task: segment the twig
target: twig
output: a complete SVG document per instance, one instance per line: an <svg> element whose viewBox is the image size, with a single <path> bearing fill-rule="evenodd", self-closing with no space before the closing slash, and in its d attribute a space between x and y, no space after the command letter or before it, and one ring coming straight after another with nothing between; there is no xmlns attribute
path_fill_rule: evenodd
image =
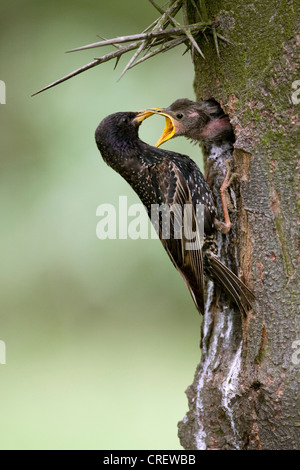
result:
<svg viewBox="0 0 300 470"><path fill-rule="evenodd" d="M181 34L187 30L199 30L204 27L205 28L211 25L209 24L200 22L195 24L187 25L183 27L182 26L170 29L163 31L153 31L146 33L142 33L133 35L125 36L118 37L90 44L76 48L66 51L67 53L80 51L83 50L111 45L124 43L134 41L154 38L159 37L167 37L172 35Z"/></svg>
<svg viewBox="0 0 300 470"><path fill-rule="evenodd" d="M99 60L97 59L82 67L59 79L45 87L34 93L30 96L34 96L40 93L57 85L81 73L98 65L99 65Z"/></svg>
<svg viewBox="0 0 300 470"><path fill-rule="evenodd" d="M67 51L72 52L107 46L111 46L116 47L114 51L97 58L36 92L31 96L34 96L102 63L106 62L112 59L116 59L115 68L123 54L136 50L121 73L119 79L130 69L156 55L167 51L181 44L185 43L187 47L186 51L191 50L192 57L196 50L204 59L204 55L193 35L201 32L206 39L205 30L209 28L212 30L214 40L218 56L219 56L218 38L227 42L231 42L216 31L216 26L211 22L207 20L207 14L205 8L205 4L200 0L200 9L194 0L191 0L193 6L202 21L192 24L188 24L187 9L186 0L171 0L169 8L165 10L156 4L155 0L149 0L152 5L156 8L161 15L141 33L127 36L121 36L110 39L106 39L99 36L102 40ZM182 7L183 11L184 25L181 25L174 17ZM144 55L138 59L140 54Z"/></svg>
<svg viewBox="0 0 300 470"><path fill-rule="evenodd" d="M216 49L216 51L219 58L220 56L219 51L218 40L216 30L214 26L212 26L213 37Z"/></svg>
<svg viewBox="0 0 300 470"><path fill-rule="evenodd" d="M194 47L202 57L204 60L205 58L205 57L202 51L195 40L191 33L192 32L185 29L185 33ZM186 25L188 23L187 12L185 6L185 4L183 9L184 21Z"/></svg>
<svg viewBox="0 0 300 470"><path fill-rule="evenodd" d="M131 69L131 66L135 60L140 54L145 47L146 43L146 41L142 41L139 47L130 60L122 72L118 80L119 81L123 76L130 67Z"/></svg>
<svg viewBox="0 0 300 470"><path fill-rule="evenodd" d="M34 93L32 96L34 96L61 83L75 76L100 64L110 60L114 58L118 58L124 53L137 48L139 43L134 43L126 47L127 51L119 49L100 58L97 58L91 62L79 68L67 75L59 79L45 87Z"/></svg>
<svg viewBox="0 0 300 470"><path fill-rule="evenodd" d="M217 32L216 33L217 37L218 37L222 40L232 45L236 45L234 43L225 37L221 35Z"/></svg>
<svg viewBox="0 0 300 470"><path fill-rule="evenodd" d="M130 69L137 65L162 52L166 52L171 49L187 41L185 37L180 37L182 38L175 39L174 41L170 41L167 45L162 45L162 47L157 49L146 55L142 58L137 61L132 65L129 67Z"/></svg>

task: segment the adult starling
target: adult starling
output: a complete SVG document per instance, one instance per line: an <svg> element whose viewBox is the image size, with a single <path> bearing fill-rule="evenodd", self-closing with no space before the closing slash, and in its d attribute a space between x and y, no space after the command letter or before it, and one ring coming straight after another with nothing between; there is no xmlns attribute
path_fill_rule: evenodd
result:
<svg viewBox="0 0 300 470"><path fill-rule="evenodd" d="M204 244L196 249L187 249L187 241L192 239L189 235L191 227L184 218L180 227L181 237L175 236L176 216L172 220L172 230L169 238L163 238L163 223L160 217L158 231L161 241L171 260L182 276L200 313L204 314L204 293L203 272L214 280L234 299L242 313L246 314L246 307L251 305L253 295L240 279L219 260L215 254L214 230L215 207L210 189L197 165L188 156L173 152L163 150L150 146L139 139L138 132L139 125L145 117L145 113L129 112L121 112L106 117L98 126L95 134L96 142L104 161L122 176L130 185L137 194L146 208L150 218L152 205L180 206L183 210L187 205L191 208L192 218L192 228L198 241L200 237L199 227L197 223L197 205L204 204Z"/></svg>
<svg viewBox="0 0 300 470"><path fill-rule="evenodd" d="M156 148L168 140L177 136L184 136L194 142L200 143L203 149L205 158L210 169L214 166L214 173L217 172L221 177L219 188L224 218L224 222L215 221L217 228L224 233L227 233L231 227L226 198L226 191L232 180L231 172L228 163L232 156L233 144L235 140L233 130L228 117L224 112L219 104L213 99L196 102L186 99L178 99L166 108L151 108L144 112L145 119L153 114L158 114L164 116L166 120L166 125L164 130L156 145Z"/></svg>

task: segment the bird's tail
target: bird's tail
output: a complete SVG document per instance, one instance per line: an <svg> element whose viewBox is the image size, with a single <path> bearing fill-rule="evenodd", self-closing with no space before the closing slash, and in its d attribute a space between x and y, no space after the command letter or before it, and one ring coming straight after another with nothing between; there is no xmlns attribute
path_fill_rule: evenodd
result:
<svg viewBox="0 0 300 470"><path fill-rule="evenodd" d="M255 299L253 292L228 268L212 253L207 253L205 257L206 258L205 263L208 273L212 279L216 281L233 299L236 303L240 310L242 314L247 315L247 308L251 308L252 305Z"/></svg>

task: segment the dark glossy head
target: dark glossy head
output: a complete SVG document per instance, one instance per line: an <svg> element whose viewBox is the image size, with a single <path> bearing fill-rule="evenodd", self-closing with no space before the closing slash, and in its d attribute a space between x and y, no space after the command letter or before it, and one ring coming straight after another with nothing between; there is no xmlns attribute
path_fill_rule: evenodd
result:
<svg viewBox="0 0 300 470"><path fill-rule="evenodd" d="M101 121L96 130L95 135L96 142L100 150L109 147L120 147L130 144L138 139L138 129L141 121L137 119L138 113L136 112L119 112L108 116Z"/></svg>

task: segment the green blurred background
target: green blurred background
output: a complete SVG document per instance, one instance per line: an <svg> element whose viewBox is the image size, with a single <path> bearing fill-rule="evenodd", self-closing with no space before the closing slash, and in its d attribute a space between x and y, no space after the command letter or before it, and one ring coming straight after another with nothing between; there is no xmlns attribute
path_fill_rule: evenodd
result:
<svg viewBox="0 0 300 470"><path fill-rule="evenodd" d="M0 105L1 179L1 269L0 273L1 319L0 339L6 342L6 365L0 365L0 388L1 449L180 449L176 425L188 409L184 391L191 382L199 356L200 319L182 279L173 267L158 240L99 240L96 236L96 207L102 203L117 203L120 195L127 195L131 203L140 202L124 180L103 163L94 141L94 132L99 122L107 115L117 111L167 105L179 97L193 98L193 68L189 54L182 56L183 47L153 59L131 70L117 83L118 78L129 57L125 57L114 72L112 63L106 63L36 97L30 95L38 89L111 49L64 54L67 49L96 41L96 34L109 37L140 32L157 17L157 12L147 0L53 0L49 2L12 0L1 3L0 22L1 49L0 56L0 79L7 83L6 105ZM165 126L161 117L153 117L142 125L140 136L153 145ZM163 147L190 154L199 163L200 151L179 137Z"/></svg>

